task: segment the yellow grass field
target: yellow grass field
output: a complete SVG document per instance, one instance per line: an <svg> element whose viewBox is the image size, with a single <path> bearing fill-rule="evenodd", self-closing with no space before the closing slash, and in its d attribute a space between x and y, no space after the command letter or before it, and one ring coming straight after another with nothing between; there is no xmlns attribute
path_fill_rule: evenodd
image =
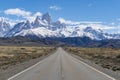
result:
<svg viewBox="0 0 120 80"><path fill-rule="evenodd" d="M103 67L104 68L110 69L114 71L120 71L120 49L105 48L86 48L72 47L68 47L64 49L66 50L73 54L80 56L81 58L90 60Z"/></svg>
<svg viewBox="0 0 120 80"><path fill-rule="evenodd" d="M57 49L54 47L27 47L21 46L23 47L11 46L13 47L9 46L0 46L0 67L1 69L5 69L12 65L18 64L24 62L24 61L28 61L32 59L35 59L40 57L45 56L51 53Z"/></svg>

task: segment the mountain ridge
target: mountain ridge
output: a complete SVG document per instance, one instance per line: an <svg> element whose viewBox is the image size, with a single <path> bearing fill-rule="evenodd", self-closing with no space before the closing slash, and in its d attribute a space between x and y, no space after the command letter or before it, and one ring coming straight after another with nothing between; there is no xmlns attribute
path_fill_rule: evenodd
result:
<svg viewBox="0 0 120 80"><path fill-rule="evenodd" d="M6 33L5 31L1 33L1 36L0 37L6 37L21 36L34 36L39 38L54 37L64 37L62 38L69 37L84 37L84 36L88 37L93 40L97 40L112 39L120 39L120 34L109 34L104 32L100 29L94 29L90 26L86 26L86 28L81 28L81 27L80 23L79 25L76 25L72 26L62 22L58 20L59 21L54 22L53 23L52 18L49 13L45 13L41 18L38 16L36 18L33 22L31 22L28 20L27 20L24 22L17 23L12 29L6 29ZM9 28L10 25L7 24ZM0 22L3 22L2 19ZM2 27L1 24L0 27Z"/></svg>

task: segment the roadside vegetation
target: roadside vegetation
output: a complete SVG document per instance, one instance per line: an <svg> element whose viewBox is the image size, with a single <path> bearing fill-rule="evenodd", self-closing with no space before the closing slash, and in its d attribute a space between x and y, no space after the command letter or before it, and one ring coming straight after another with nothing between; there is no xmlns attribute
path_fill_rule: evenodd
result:
<svg viewBox="0 0 120 80"><path fill-rule="evenodd" d="M103 68L110 69L114 71L120 71L120 49L106 48L86 48L72 47L66 47L65 50L71 53L81 57L81 58L89 60L95 63L96 64L97 64L103 67Z"/></svg>
<svg viewBox="0 0 120 80"><path fill-rule="evenodd" d="M18 64L23 62L28 61L32 59L34 59L45 56L50 54L57 49L54 47L20 47L12 46L14 47L6 46L0 46L0 69L7 69L9 66Z"/></svg>

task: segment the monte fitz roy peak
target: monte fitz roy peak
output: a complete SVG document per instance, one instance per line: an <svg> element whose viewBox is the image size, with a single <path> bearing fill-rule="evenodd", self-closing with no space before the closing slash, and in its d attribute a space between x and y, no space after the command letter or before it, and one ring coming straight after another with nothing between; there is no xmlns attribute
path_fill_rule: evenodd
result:
<svg viewBox="0 0 120 80"><path fill-rule="evenodd" d="M11 26L10 26L9 22L7 22L1 19L0 24L0 37L8 37L19 36L36 37L40 38L53 37L51 38L56 37L63 37L61 38L68 37L88 37L94 40L95 38L95 40L112 39L120 39L120 34L112 34L104 33L102 30L98 29L93 29L92 27L88 26L85 27L87 28L81 28L81 27L80 23L79 25L70 25L60 21L59 20L55 22L53 22L51 16L50 17L49 13L44 14L42 17L37 16L35 20L32 22L31 22L28 20L27 20L24 22L17 23L11 30Z"/></svg>

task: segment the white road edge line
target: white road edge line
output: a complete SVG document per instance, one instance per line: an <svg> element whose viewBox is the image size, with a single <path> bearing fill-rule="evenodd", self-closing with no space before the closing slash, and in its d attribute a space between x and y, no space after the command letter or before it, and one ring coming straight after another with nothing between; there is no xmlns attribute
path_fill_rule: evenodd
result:
<svg viewBox="0 0 120 80"><path fill-rule="evenodd" d="M26 69L14 75L6 80L10 80L18 76L21 74L35 67L35 66L37 66L38 64L42 63L45 59L44 59L33 65L33 66L31 66ZM48 56L49 57L52 55ZM52 54L53 55L53 54Z"/></svg>
<svg viewBox="0 0 120 80"><path fill-rule="evenodd" d="M42 62L44 59L43 60L28 68L22 71L11 77L6 80L10 80L25 72L33 68L39 64L42 63ZM80 60L77 59L79 62L83 64L96 71L100 73L113 80L117 80L116 79L102 72L91 66L85 63ZM75 59L76 59L76 58L75 57Z"/></svg>
<svg viewBox="0 0 120 80"><path fill-rule="evenodd" d="M79 62L83 64L96 71L100 73L113 80L117 80L116 79L107 74L106 74L95 68L82 61L77 59Z"/></svg>

